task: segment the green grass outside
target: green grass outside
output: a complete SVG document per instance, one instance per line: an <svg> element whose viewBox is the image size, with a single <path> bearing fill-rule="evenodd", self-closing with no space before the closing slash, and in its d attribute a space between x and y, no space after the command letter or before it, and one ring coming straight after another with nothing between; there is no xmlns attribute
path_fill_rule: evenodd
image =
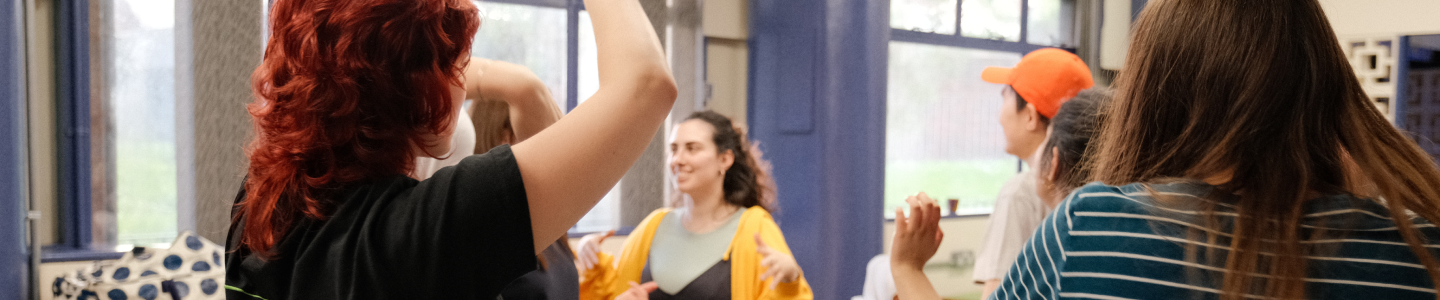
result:
<svg viewBox="0 0 1440 300"><path fill-rule="evenodd" d="M117 227L117 244L149 245L155 243L169 243L177 234L177 181L177 169L174 143L152 142L129 142L116 144L116 192L118 197L116 217Z"/></svg>
<svg viewBox="0 0 1440 300"><path fill-rule="evenodd" d="M1017 159L995 159L989 160L946 161L890 161L886 163L885 192L886 217L893 217L894 210L905 205L904 198L919 192L924 192L941 203L942 208L948 212L944 199L956 198L960 200L958 212L987 212L992 207L1001 187L1008 179L1016 174Z"/></svg>

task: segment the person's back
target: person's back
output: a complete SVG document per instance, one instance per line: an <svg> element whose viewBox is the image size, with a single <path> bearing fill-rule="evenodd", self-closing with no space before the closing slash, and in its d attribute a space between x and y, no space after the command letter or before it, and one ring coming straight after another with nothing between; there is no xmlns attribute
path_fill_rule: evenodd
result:
<svg viewBox="0 0 1440 300"><path fill-rule="evenodd" d="M1385 119L1364 93L1317 0L1264 1L1248 0L1151 0L1135 22L1125 68L1115 80L1116 95L1107 109L1092 159L1094 183L1072 194L1035 234L1003 282L997 299L1062 298L1130 299L1361 298L1435 298L1440 268L1432 241L1439 237L1432 223L1440 218L1440 170L1426 153Z"/></svg>
<svg viewBox="0 0 1440 300"><path fill-rule="evenodd" d="M1153 191L1140 184L1113 186L1093 183L1078 190L1044 223L1011 271L1010 281L995 292L996 299L1035 299L1040 294L1065 298L1095 298L1116 297L1130 299L1190 298L1192 294L1202 299L1216 299L1225 266L1210 266L1187 261L1189 247L1198 247L1197 256L1225 257L1229 253L1232 234L1228 231L1205 232L1198 236L1187 236L1189 230L1233 227L1234 207L1216 203L1220 224L1206 226L1200 206L1215 202L1203 198L1215 188L1202 183L1178 183L1149 186ZM1425 269L1401 236L1387 209L1374 201L1346 195L1320 196L1307 202L1301 224L1306 232L1323 232L1320 237L1307 241L1310 271L1306 276L1308 297L1320 299L1400 299L1433 298L1435 294ZM1425 245L1433 254L1440 254L1440 231L1424 219L1415 219L1415 223L1430 241Z"/></svg>
<svg viewBox="0 0 1440 300"><path fill-rule="evenodd" d="M465 158L420 182L410 177L416 157L450 153L457 109L466 94L465 73L472 38L481 21L473 2L462 0L278 0L272 7L268 48L251 81L257 99L249 107L257 132L246 152L251 161L245 183L236 200L226 252L226 297L236 299L494 299L509 282L536 268L535 254L547 249L607 193L641 153L670 110L677 93L657 38L639 3L633 0L587 0L599 50L600 77L606 79L584 105L557 122L550 101L509 101L518 136L534 135L523 142ZM564 146L589 145L584 149Z"/></svg>

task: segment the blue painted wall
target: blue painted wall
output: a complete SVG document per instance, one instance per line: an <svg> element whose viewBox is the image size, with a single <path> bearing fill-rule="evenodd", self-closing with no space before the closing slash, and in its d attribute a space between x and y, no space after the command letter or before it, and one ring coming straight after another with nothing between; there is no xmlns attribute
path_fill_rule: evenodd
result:
<svg viewBox="0 0 1440 300"><path fill-rule="evenodd" d="M766 157L773 163L780 198L777 220L815 292L815 299L845 299L860 294L867 261L882 251L885 96L889 1L837 0L752 0L751 7L750 65L748 118L752 140L759 141Z"/></svg>
<svg viewBox="0 0 1440 300"><path fill-rule="evenodd" d="M21 150L26 144L23 137L21 84L22 80L20 21L17 0L0 0L0 34L0 300L18 300L27 298L28 268L24 229L25 216L22 189L25 183L22 176L23 159Z"/></svg>

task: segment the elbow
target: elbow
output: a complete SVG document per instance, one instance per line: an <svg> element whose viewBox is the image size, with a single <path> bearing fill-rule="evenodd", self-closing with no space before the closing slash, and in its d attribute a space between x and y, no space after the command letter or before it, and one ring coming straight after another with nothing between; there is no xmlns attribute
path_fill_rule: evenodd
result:
<svg viewBox="0 0 1440 300"><path fill-rule="evenodd" d="M660 103L668 104L672 104L678 96L678 90L676 82L666 68L655 68L658 70L650 71L644 82L643 89L647 98ZM669 107L667 104L666 108L668 111Z"/></svg>

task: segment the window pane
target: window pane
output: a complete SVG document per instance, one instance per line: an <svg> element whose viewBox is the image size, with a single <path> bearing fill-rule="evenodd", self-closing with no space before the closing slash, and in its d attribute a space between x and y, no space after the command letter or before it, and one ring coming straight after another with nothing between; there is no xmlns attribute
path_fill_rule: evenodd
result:
<svg viewBox="0 0 1440 300"><path fill-rule="evenodd" d="M598 64L594 32L590 16L587 11L580 11L578 21L578 47L577 56L578 66L577 101L582 104L598 90ZM617 229L620 225L620 193L618 182L592 210L587 213L575 226L574 231L579 232L593 232Z"/></svg>
<svg viewBox="0 0 1440 300"><path fill-rule="evenodd" d="M897 29L955 35L957 12L957 0L891 0L891 27Z"/></svg>
<svg viewBox="0 0 1440 300"><path fill-rule="evenodd" d="M984 213L990 210L1002 184L1017 171L1018 159L1004 152L1005 139L998 118L1003 101L1000 93L1002 86L984 82L980 77L982 70L989 66L1013 66L1021 59L1019 54L899 42L890 42L886 130L885 212L893 212L896 207L903 207L905 197L921 191L942 202L942 209L949 211L944 199L959 198L959 213Z"/></svg>
<svg viewBox="0 0 1440 300"><path fill-rule="evenodd" d="M472 48L472 56L509 62L525 66L532 70L550 90L560 108L566 109L568 69L566 9L480 1L477 5L481 12L482 23L473 41Z"/></svg>
<svg viewBox="0 0 1440 300"><path fill-rule="evenodd" d="M137 245L168 244L177 234L177 175L175 132L174 2L169 0L114 0L108 15L112 33L105 44L110 50L104 58L108 70L105 81L109 111L100 121L107 116L113 123L114 178L116 201L116 243ZM106 145L93 145L98 149Z"/></svg>
<svg viewBox="0 0 1440 300"><path fill-rule="evenodd" d="M1039 45L1063 47L1073 47L1073 16L1074 0L1027 0L1028 8L1027 43Z"/></svg>
<svg viewBox="0 0 1440 300"><path fill-rule="evenodd" d="M963 0L961 6L961 25L962 35L968 37L1009 41L1019 41L1021 0Z"/></svg>
<svg viewBox="0 0 1440 300"><path fill-rule="evenodd" d="M593 26L588 11L580 11L578 18L578 28L577 71L578 75L577 92L577 104L582 103L592 96L598 89L598 59Z"/></svg>

